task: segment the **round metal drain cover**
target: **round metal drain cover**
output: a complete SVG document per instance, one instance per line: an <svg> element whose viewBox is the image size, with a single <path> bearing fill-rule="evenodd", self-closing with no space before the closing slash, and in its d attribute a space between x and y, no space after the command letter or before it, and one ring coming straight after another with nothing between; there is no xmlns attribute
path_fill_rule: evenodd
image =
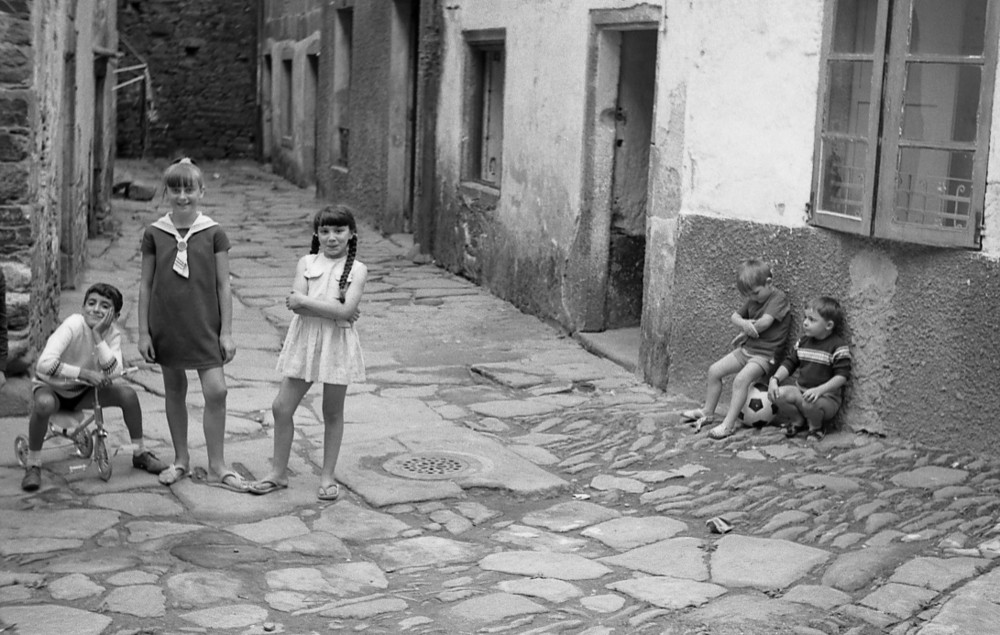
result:
<svg viewBox="0 0 1000 635"><path fill-rule="evenodd" d="M433 452L429 453L419 453L405 454L394 457L383 464L383 469L392 474L400 477L423 480L442 480L461 476L479 471L480 466L476 460L468 456L443 452Z"/></svg>

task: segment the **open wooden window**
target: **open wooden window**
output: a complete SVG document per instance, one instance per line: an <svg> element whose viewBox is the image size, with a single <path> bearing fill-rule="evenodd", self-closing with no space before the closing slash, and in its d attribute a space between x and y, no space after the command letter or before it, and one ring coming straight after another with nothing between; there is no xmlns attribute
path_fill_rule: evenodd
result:
<svg viewBox="0 0 1000 635"><path fill-rule="evenodd" d="M812 224L852 233L931 245L980 248L986 177L987 157L1000 25L1000 0L827 0L814 163Z"/></svg>

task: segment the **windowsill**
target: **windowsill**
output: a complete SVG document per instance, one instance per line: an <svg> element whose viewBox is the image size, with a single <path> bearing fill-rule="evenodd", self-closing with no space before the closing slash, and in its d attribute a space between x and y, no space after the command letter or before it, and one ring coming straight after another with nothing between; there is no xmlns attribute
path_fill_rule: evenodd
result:
<svg viewBox="0 0 1000 635"><path fill-rule="evenodd" d="M461 195L479 199L481 203L488 205L496 205L500 197L500 189L494 185L479 181L464 180L459 183L459 190Z"/></svg>
<svg viewBox="0 0 1000 635"><path fill-rule="evenodd" d="M349 173L349 168L345 165L335 164L331 166L331 171L345 175Z"/></svg>

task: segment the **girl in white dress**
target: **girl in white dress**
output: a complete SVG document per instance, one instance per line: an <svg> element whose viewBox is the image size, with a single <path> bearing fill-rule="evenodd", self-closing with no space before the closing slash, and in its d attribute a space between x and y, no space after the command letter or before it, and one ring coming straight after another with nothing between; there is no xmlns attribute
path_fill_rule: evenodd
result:
<svg viewBox="0 0 1000 635"><path fill-rule="evenodd" d="M335 500L339 495L339 487L334 474L344 432L344 406L347 383L365 381L365 368L358 336L354 327L368 272L367 267L355 259L357 248L356 220L345 205L321 209L313 218L312 253L299 259L291 292L286 300L286 305L294 314L276 367L284 378L272 406L275 424L272 468L268 476L250 484L250 493L265 494L288 487L287 469L294 433L293 414L314 382L323 382L324 457L318 493L319 500Z"/></svg>

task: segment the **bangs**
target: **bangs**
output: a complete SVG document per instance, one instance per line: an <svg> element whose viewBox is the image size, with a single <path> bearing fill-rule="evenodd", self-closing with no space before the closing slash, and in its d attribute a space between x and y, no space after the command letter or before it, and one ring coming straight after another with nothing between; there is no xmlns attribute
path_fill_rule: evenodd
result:
<svg viewBox="0 0 1000 635"><path fill-rule="evenodd" d="M165 173L164 182L167 188L192 187L203 187L204 185L202 174L199 168L193 164L177 163L169 167Z"/></svg>
<svg viewBox="0 0 1000 635"><path fill-rule="evenodd" d="M314 232L321 227L331 226L338 227L346 227L350 228L352 232L356 232L356 224L353 215L345 207L337 206L337 207L321 209L316 215L314 219Z"/></svg>

